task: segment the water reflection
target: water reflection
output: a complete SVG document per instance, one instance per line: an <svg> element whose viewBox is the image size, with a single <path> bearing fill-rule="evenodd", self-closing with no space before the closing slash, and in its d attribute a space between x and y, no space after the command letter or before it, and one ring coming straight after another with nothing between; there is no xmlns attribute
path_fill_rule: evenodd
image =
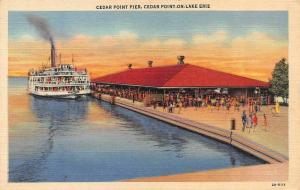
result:
<svg viewBox="0 0 300 190"><path fill-rule="evenodd" d="M48 168L45 167L45 163L54 146L54 139L56 135L62 135L67 132L71 130L72 124L81 120L85 120L87 112L88 102L85 100L63 100L46 98L33 97L29 98L31 104L31 110L36 116L37 120L41 123L43 128L46 129L45 134L38 134L42 136L41 141L35 143L34 147L39 146L38 150L39 154L32 154L32 157L31 157L15 168L10 170L10 173L13 173L11 180L14 181L40 181L47 180L40 177L39 174L40 172Z"/></svg>
<svg viewBox="0 0 300 190"><path fill-rule="evenodd" d="M242 157L244 153L243 154L233 147L228 145L206 137L186 131L176 127L170 125L164 122L133 112L121 107L117 106L112 106L105 102L99 102L100 106L104 109L111 112L114 117L125 119L127 124L122 126L124 129L133 131L134 135L138 137L142 137L141 141L150 141L156 142L155 147L157 147L163 151L170 152L176 152L176 157L183 157L186 151L189 141L195 141L200 144L201 149L194 150L197 152L206 154L209 151L214 151L229 157L230 162L232 166L236 166L236 157ZM251 155L247 155L251 157Z"/></svg>
<svg viewBox="0 0 300 190"><path fill-rule="evenodd" d="M132 131L133 135L136 136L135 138L139 139L139 136L141 141L149 141L157 143L153 146L160 148L163 151L174 151L178 153L177 156L181 158L180 152L185 149L185 144L188 143L186 139L181 137L182 130L178 130L177 128L173 128L169 126L169 125L165 123L145 116L128 110L117 106L113 106L109 105L105 102L99 102L100 106L106 110L110 111L113 116L117 118L121 118L126 121L125 125L121 125L122 128L126 128L126 131Z"/></svg>
<svg viewBox="0 0 300 190"><path fill-rule="evenodd" d="M48 119L52 126L53 125L60 125L65 126L69 124L75 122L73 121L83 120L86 118L88 103L85 99L73 100L67 100L69 99L64 100L58 99L48 98L32 97L31 102L31 108L34 114L40 119L44 121Z"/></svg>

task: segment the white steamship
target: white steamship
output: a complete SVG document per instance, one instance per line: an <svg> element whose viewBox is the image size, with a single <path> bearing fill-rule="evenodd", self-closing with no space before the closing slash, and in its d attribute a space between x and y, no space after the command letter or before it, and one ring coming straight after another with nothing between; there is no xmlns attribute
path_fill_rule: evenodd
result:
<svg viewBox="0 0 300 190"><path fill-rule="evenodd" d="M28 93L36 96L58 98L63 98L74 99L79 97L84 96L90 93L90 81L89 76L86 69L80 71L76 69L73 64L62 64L56 65L56 58L55 47L53 43L51 43L51 67L45 68L38 70L31 69L28 73Z"/></svg>

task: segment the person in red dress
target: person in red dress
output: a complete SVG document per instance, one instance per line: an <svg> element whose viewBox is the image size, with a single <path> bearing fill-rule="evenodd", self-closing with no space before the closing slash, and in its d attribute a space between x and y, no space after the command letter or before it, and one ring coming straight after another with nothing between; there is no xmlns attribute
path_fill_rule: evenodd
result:
<svg viewBox="0 0 300 190"><path fill-rule="evenodd" d="M253 131L254 132L256 127L258 123L258 119L256 113L255 112L253 116L252 117L253 122L252 120L254 128Z"/></svg>

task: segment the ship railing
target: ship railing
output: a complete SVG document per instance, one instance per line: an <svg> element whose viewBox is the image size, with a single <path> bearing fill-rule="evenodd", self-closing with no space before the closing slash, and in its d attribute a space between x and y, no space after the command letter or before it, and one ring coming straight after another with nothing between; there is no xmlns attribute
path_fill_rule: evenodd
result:
<svg viewBox="0 0 300 190"><path fill-rule="evenodd" d="M80 82L58 82L60 83L56 82L33 82L33 85L54 85L52 86L57 85L78 85L89 84L89 81L84 81Z"/></svg>
<svg viewBox="0 0 300 190"><path fill-rule="evenodd" d="M31 76L53 76L51 77L60 76L85 76L88 74L85 72L73 72L75 73L69 72L54 72L52 73L33 73L28 75Z"/></svg>

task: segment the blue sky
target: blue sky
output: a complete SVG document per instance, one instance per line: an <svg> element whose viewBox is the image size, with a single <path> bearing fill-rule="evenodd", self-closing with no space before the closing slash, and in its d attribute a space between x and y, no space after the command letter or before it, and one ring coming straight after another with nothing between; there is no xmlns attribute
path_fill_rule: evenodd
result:
<svg viewBox="0 0 300 190"><path fill-rule="evenodd" d="M232 37L244 36L254 31L265 33L284 41L288 39L288 12L284 11L214 11L164 12L129 12L91 11L69 12L65 11L61 12L21 12L9 12L9 39L12 40L20 37L24 35L28 35L39 38L35 30L26 20L26 14L33 14L46 18L56 34L56 39L70 38L79 34L92 36L111 35L115 35L122 31L128 31L137 34L139 38L145 39L158 38L181 38L189 41L193 35L200 34L210 34L217 30L224 30Z"/></svg>

